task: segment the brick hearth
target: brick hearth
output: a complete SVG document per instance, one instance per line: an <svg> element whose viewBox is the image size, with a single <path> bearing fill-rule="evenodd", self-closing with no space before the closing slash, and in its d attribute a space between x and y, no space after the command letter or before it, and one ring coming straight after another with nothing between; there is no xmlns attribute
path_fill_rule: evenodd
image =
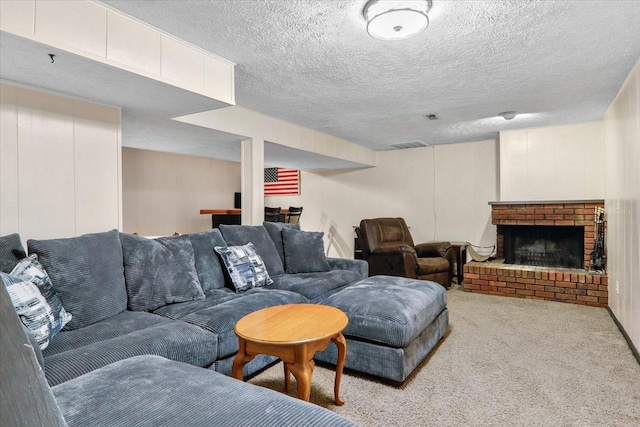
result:
<svg viewBox="0 0 640 427"><path fill-rule="evenodd" d="M588 201L544 202L527 203L523 202L492 202L492 223L497 225L497 256L500 261L488 262L470 262L464 265L464 279L463 290L471 292L513 297L541 299L604 307L608 305L608 280L606 274L579 269L503 264L500 259L503 258L504 238L502 226L518 225L563 226L584 226L584 266L589 266L590 254L594 249L595 227L595 207L604 207L603 201L597 200Z"/></svg>
<svg viewBox="0 0 640 427"><path fill-rule="evenodd" d="M463 289L470 292L511 297L540 299L603 307L608 305L608 280L606 275L587 271L583 269L572 269L541 267L510 264L503 264L499 262L477 262L473 261L465 264Z"/></svg>

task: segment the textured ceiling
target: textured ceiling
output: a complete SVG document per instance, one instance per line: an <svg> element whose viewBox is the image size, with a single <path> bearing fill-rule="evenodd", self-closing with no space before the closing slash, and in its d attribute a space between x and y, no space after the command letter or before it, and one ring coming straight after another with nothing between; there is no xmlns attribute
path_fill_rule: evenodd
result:
<svg viewBox="0 0 640 427"><path fill-rule="evenodd" d="M543 126L601 119L640 53L640 1L549 1L531 0L451 1L433 0L429 29L414 38L392 42L379 41L368 36L362 10L367 1L283 0L137 1L103 0L106 4L236 63L236 99L238 105L331 134L376 150L387 149L390 144L416 141L437 144L495 138L499 130ZM491 117L507 109L527 113L509 122ZM441 120L427 121L421 115L435 112Z"/></svg>
<svg viewBox="0 0 640 427"><path fill-rule="evenodd" d="M209 129L171 120L172 117L228 106L210 98L72 54L2 32L0 36L0 78L8 83L45 90L88 101L121 108L122 120L122 144L126 147L214 158L240 162L240 141L248 137ZM273 144L268 142L265 146L265 165L312 170L363 167L359 164ZM48 53L56 54L55 63L51 63Z"/></svg>

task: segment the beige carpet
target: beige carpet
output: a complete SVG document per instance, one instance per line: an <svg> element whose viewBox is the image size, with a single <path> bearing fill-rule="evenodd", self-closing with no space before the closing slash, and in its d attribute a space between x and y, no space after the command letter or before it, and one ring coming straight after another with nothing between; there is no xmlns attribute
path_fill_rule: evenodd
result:
<svg viewBox="0 0 640 427"><path fill-rule="evenodd" d="M640 368L624 339L605 309L579 306L561 303L487 296L466 293L456 287L449 291L450 332L400 389L348 371L343 377L341 395L346 402L341 408L333 404L333 370L317 366L312 379L311 401L342 415L363 426L473 426L640 426ZM283 377L282 364L278 363L250 380L251 383L282 391ZM295 380L293 380L291 395L295 395Z"/></svg>

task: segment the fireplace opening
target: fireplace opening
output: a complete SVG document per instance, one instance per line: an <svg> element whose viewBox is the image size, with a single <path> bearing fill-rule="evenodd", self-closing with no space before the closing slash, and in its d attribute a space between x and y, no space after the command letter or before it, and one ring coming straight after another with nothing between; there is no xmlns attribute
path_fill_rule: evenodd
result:
<svg viewBox="0 0 640 427"><path fill-rule="evenodd" d="M578 226L502 226L504 234L504 248L505 264L516 264L551 267L578 268L584 268L584 227Z"/></svg>

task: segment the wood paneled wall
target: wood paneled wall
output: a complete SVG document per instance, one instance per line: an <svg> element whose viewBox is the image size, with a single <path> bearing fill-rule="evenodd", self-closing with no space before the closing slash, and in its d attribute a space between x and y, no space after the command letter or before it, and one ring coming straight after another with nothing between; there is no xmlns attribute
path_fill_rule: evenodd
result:
<svg viewBox="0 0 640 427"><path fill-rule="evenodd" d="M200 209L232 208L234 204L234 192L240 191L241 183L240 163L206 158L150 151L128 148L123 148L123 205L124 231L148 236L169 235L175 232L184 233L203 231L211 228L211 216L199 214Z"/></svg>
<svg viewBox="0 0 640 427"><path fill-rule="evenodd" d="M605 115L604 121L606 174L605 179L605 207L607 222L607 239L609 286L609 306L635 345L636 349L640 351L640 60L631 72L625 84Z"/></svg>
<svg viewBox="0 0 640 427"><path fill-rule="evenodd" d="M120 110L90 103L0 83L0 235L19 232L23 239L64 237L119 228L121 223L120 169L121 165Z"/></svg>
<svg viewBox="0 0 640 427"><path fill-rule="evenodd" d="M569 125L500 132L500 200L506 201L584 200L604 198L603 126L601 121Z"/></svg>

